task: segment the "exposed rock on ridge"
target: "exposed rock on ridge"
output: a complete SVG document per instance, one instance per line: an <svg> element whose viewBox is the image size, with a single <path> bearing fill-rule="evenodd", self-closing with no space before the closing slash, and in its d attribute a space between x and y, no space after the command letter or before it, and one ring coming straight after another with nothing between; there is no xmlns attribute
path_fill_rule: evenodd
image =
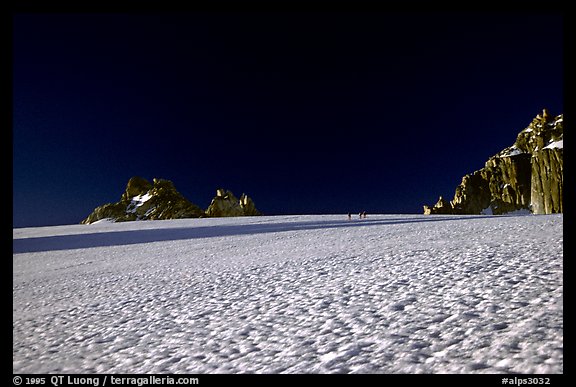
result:
<svg viewBox="0 0 576 387"><path fill-rule="evenodd" d="M563 114L552 118L546 109L542 114L537 115L527 127L519 133L515 143L492 157L485 163L485 167L463 177L461 184L457 187L453 200L448 203L441 198L435 206L424 206L424 214L502 214L518 210L529 210L535 214L563 213Z"/></svg>
<svg viewBox="0 0 576 387"><path fill-rule="evenodd" d="M255 216L260 215L260 212L256 209L253 200L243 193L239 201L230 190L218 189L216 195L213 199L210 205L206 211L206 215L212 217L243 216Z"/></svg>
<svg viewBox="0 0 576 387"><path fill-rule="evenodd" d="M129 181L125 190L119 202L106 204L98 207L85 219L80 223L89 224L102 219L109 219L119 222L125 221L144 220L190 218L199 217L203 215L202 209L190 202L177 191L171 181L162 179L153 179L153 184L142 178L138 177L133 177Z"/></svg>
<svg viewBox="0 0 576 387"><path fill-rule="evenodd" d="M90 224L103 219L109 219L116 222L143 220L155 220L189 218L196 218L208 216L231 216L260 215L253 202L248 196L243 194L239 202L230 191L218 190L223 196L220 201L215 199L207 211L203 211L200 207L190 202L178 192L171 181L162 179L153 179L153 184L140 177L134 177L129 180L125 190L121 197L119 202L105 204L96 208L81 224ZM213 206L216 200L217 204Z"/></svg>

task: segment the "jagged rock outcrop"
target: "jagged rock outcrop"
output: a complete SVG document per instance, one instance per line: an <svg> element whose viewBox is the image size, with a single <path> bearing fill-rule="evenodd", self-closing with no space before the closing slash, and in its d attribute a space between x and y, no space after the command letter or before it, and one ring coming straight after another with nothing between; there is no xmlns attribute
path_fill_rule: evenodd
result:
<svg viewBox="0 0 576 387"><path fill-rule="evenodd" d="M128 182L125 191L122 195L120 201L131 201L133 197L144 194L154 187L152 183L143 178L135 176L131 178Z"/></svg>
<svg viewBox="0 0 576 387"><path fill-rule="evenodd" d="M256 216L261 214L256 208L254 203L251 198L244 194L243 193L239 201L230 190L218 189L216 195L213 199L210 205L206 211L206 215L212 217L250 216Z"/></svg>
<svg viewBox="0 0 576 387"><path fill-rule="evenodd" d="M142 220L153 220L210 217L254 216L262 215L256 208L252 199L244 194L238 199L229 191L221 189L217 190L217 195L212 201L208 209L204 211L196 205L190 202L178 192L171 181L167 180L154 178L152 183L141 177L133 177L129 180L124 192L121 197L119 202L105 204L96 208L81 224L90 224L103 219L108 219L115 222Z"/></svg>
<svg viewBox="0 0 576 387"><path fill-rule="evenodd" d="M239 202L241 207L243 211L244 216L257 216L261 215L260 211L257 210L253 201L250 197L243 193L240 198Z"/></svg>
<svg viewBox="0 0 576 387"><path fill-rule="evenodd" d="M451 214L452 212L452 208L450 204L450 203L445 200L444 200L442 196L440 196L438 202L433 206L432 207L428 206L424 206L424 214L428 215L433 214Z"/></svg>
<svg viewBox="0 0 576 387"><path fill-rule="evenodd" d="M531 203L533 213L540 214L559 213L563 213L563 149L561 145L556 143L552 147L548 146L537 152L533 156L531 183Z"/></svg>
<svg viewBox="0 0 576 387"><path fill-rule="evenodd" d="M109 219L118 222L140 220L170 219L189 218L196 218L204 216L204 212L201 208L190 202L178 192L171 181L162 179L154 179L152 184L145 179L138 177L133 177L129 181L125 190L119 202L106 204L98 207L85 219L81 223L86 224L90 224L102 219Z"/></svg>
<svg viewBox="0 0 576 387"><path fill-rule="evenodd" d="M545 109L542 114L537 115L527 127L519 133L515 143L492 157L485 163L485 167L463 177L461 184L457 187L453 200L448 204L444 201L433 206L424 206L424 214L502 214L518 210L528 210L536 214L563 213L563 115L552 117Z"/></svg>

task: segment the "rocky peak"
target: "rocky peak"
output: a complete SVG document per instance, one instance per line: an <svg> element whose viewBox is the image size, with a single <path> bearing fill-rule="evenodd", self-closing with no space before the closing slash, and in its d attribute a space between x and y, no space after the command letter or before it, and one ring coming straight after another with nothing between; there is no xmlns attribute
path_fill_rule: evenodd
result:
<svg viewBox="0 0 576 387"><path fill-rule="evenodd" d="M448 214L452 213L452 208L450 205L450 203L445 200L444 200L442 196L440 196L438 202L432 207L428 206L424 206L425 210L424 214L428 215L433 214Z"/></svg>
<svg viewBox="0 0 576 387"><path fill-rule="evenodd" d="M141 177L132 177L128 182L119 202L105 204L98 207L85 219L80 223L89 224L105 218L116 222L141 220L195 218L209 216L219 217L230 216L251 216L260 215L251 198L243 193L239 201L230 190L218 189L209 208L205 211L189 201L177 191L171 180L153 178L153 184Z"/></svg>
<svg viewBox="0 0 576 387"><path fill-rule="evenodd" d="M217 189L216 194L206 212L206 216L215 217L242 216L251 216L260 215L260 212L256 208L251 198L244 194L243 193L239 201L232 192L221 188L222 189Z"/></svg>
<svg viewBox="0 0 576 387"><path fill-rule="evenodd" d="M461 183L456 189L454 198L447 207L445 202L439 201L435 206L424 206L424 214L450 213L455 214L478 214L482 213L501 214L519 210L530 210L534 213L541 214L562 212L563 178L563 114L552 117L545 108L542 113L537 115L526 128L519 133L514 144L489 158L482 169L464 176Z"/></svg>
<svg viewBox="0 0 576 387"><path fill-rule="evenodd" d="M247 216L258 216L262 214L257 210L253 201L249 196L243 193L240 198L240 205L243 210L244 215Z"/></svg>
<svg viewBox="0 0 576 387"><path fill-rule="evenodd" d="M204 213L200 208L187 200L178 192L171 181L162 179L154 179L152 184L144 178L138 177L134 177L129 180L125 190L121 197L119 202L106 204L98 207L85 219L80 223L89 224L102 219L109 219L117 222L139 220L170 219L202 217Z"/></svg>
<svg viewBox="0 0 576 387"><path fill-rule="evenodd" d="M224 200L229 200L227 199L233 200L235 201L236 199L231 191L229 191L221 188L216 190L216 196L223 199Z"/></svg>
<svg viewBox="0 0 576 387"><path fill-rule="evenodd" d="M150 182L143 178L135 176L129 179L125 190L121 197L121 201L128 201L135 196L144 194L148 191L153 187Z"/></svg>
<svg viewBox="0 0 576 387"><path fill-rule="evenodd" d="M537 115L528 126L519 133L514 144L492 157L511 157L522 153L533 154L552 143L563 139L563 114L552 117L545 108L542 113Z"/></svg>

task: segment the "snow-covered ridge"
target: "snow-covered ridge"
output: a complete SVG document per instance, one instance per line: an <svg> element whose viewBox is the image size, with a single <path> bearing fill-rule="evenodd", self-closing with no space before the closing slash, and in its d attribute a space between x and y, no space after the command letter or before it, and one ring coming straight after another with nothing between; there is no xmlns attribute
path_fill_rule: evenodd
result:
<svg viewBox="0 0 576 387"><path fill-rule="evenodd" d="M135 196L132 198L130 203L127 207L126 212L131 213L135 213L137 209L143 205L154 196L153 195L150 190L147 193Z"/></svg>
<svg viewBox="0 0 576 387"><path fill-rule="evenodd" d="M553 141L549 144L542 149L552 149L556 148L563 149L563 139L558 141Z"/></svg>
<svg viewBox="0 0 576 387"><path fill-rule="evenodd" d="M81 221L82 224L91 224L103 220L112 220L118 222L150 220L161 220L208 217L253 216L261 214L257 209L253 200L244 193L237 199L230 190L217 189L217 195L205 211L185 198L181 193L177 191L172 181L164 179L154 178L152 183L141 177L135 176L130 178L119 201L114 203L107 203L97 207L86 218Z"/></svg>
<svg viewBox="0 0 576 387"><path fill-rule="evenodd" d="M446 201L441 196L435 205L423 205L424 214L502 214L529 209L535 214L563 213L563 152L558 149L563 149L563 115L551 116L545 108L542 113L537 115L526 128L518 134L514 143L488 159L482 168L464 176L456 189L452 200Z"/></svg>
<svg viewBox="0 0 576 387"><path fill-rule="evenodd" d="M368 219L347 219L346 215L255 217L170 220L15 229L13 233L13 373L279 373L563 373L563 216L472 216L368 215Z"/></svg>
<svg viewBox="0 0 576 387"><path fill-rule="evenodd" d="M563 148L563 135L562 131L563 115L558 115L552 120L545 109L542 114L537 116L527 127L520 132L514 144L495 155L494 157L511 157L528 153L533 154L541 149Z"/></svg>
<svg viewBox="0 0 576 387"><path fill-rule="evenodd" d="M515 156L526 153L516 147L515 145L514 145L507 148L501 152L496 155L496 157L511 157Z"/></svg>

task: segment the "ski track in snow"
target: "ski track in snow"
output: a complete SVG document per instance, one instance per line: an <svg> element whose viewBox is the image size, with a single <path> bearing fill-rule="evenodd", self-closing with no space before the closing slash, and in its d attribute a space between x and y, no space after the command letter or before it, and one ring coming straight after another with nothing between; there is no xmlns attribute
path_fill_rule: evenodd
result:
<svg viewBox="0 0 576 387"><path fill-rule="evenodd" d="M34 245L33 251L13 254L13 373L509 373L563 373L563 215L473 217L376 215L350 221L343 216L318 215L109 223L24 229L14 229L14 250L26 251L27 242ZM101 238L95 247L72 248L66 241L98 234ZM108 238L112 241L108 247L100 242Z"/></svg>

